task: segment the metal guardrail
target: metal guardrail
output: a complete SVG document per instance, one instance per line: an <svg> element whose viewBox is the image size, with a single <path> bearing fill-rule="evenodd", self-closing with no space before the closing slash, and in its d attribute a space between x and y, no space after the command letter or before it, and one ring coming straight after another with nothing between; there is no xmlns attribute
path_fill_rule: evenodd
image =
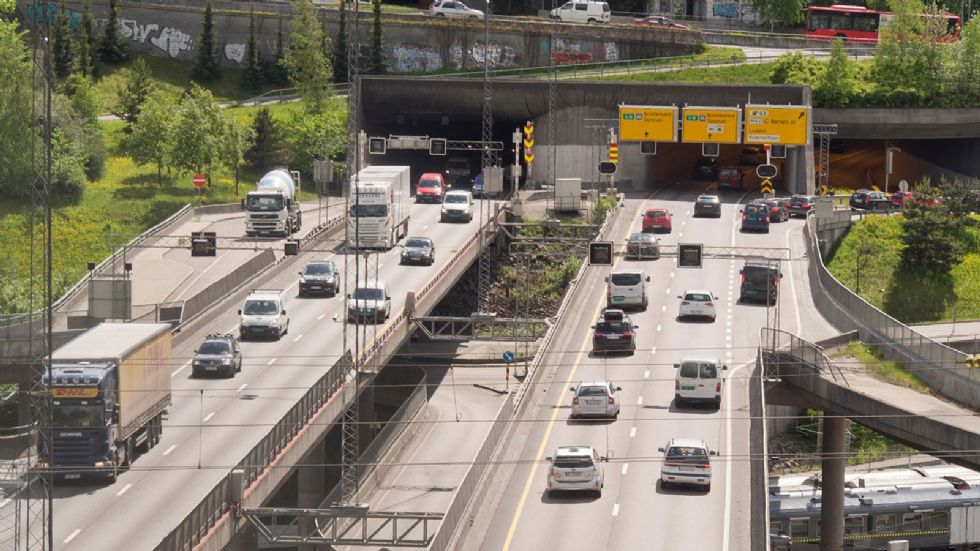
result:
<svg viewBox="0 0 980 551"><path fill-rule="evenodd" d="M823 351L822 347L804 340L788 332L770 328L761 328L761 343L772 343L770 348L761 351L764 359L768 356L773 359L787 355L797 359L800 365L808 367L818 373L827 374L838 384L848 384L840 368L829 359ZM779 367L782 362L778 361L765 362L766 370L762 373L766 378L777 379L781 377Z"/></svg>
<svg viewBox="0 0 980 551"><path fill-rule="evenodd" d="M429 551L441 551L448 550L454 536L463 523L466 512L478 487L480 482L487 470L514 412L513 394L509 394L501 406L490 429L487 437L471 463L449 506L434 538L428 548Z"/></svg>

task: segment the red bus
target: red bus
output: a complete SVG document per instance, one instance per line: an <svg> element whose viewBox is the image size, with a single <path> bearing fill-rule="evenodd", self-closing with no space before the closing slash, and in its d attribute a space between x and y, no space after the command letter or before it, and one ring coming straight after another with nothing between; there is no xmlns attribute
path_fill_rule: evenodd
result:
<svg viewBox="0 0 980 551"><path fill-rule="evenodd" d="M894 15L890 12L871 10L863 6L843 5L834 5L829 7L813 6L808 6L805 27L805 35L808 39L825 40L840 38L845 41L854 42L877 43L879 29L888 23ZM947 23L946 39L953 40L959 38L960 18L948 12L945 16Z"/></svg>

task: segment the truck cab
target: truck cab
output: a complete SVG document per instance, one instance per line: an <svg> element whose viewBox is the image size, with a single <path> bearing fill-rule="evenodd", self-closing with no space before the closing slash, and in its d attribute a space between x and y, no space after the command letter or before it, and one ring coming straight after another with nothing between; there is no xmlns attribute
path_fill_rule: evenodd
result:
<svg viewBox="0 0 980 551"><path fill-rule="evenodd" d="M302 225L302 217L299 200L301 190L299 172L277 169L268 173L257 183L255 191L250 191L242 201L242 209L246 211L246 236L278 236L285 237L299 230Z"/></svg>
<svg viewBox="0 0 980 551"><path fill-rule="evenodd" d="M287 315L285 296L282 289L255 289L245 300L242 307L238 312L240 319L240 339L257 338L261 337L279 339L288 332L289 319Z"/></svg>

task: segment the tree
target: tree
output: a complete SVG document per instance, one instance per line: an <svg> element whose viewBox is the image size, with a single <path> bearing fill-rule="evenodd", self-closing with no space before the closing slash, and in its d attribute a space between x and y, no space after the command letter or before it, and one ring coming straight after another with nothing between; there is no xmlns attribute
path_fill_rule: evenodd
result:
<svg viewBox="0 0 980 551"><path fill-rule="evenodd" d="M241 80L241 85L242 89L248 92L255 93L261 90L264 78L261 60L261 56L256 38L254 4L250 9L249 35L246 45L243 70Z"/></svg>
<svg viewBox="0 0 980 551"><path fill-rule="evenodd" d="M385 74L387 71L387 63L383 40L382 17L382 0L372 0L373 8L373 19L370 37L370 46L369 73L377 75Z"/></svg>
<svg viewBox="0 0 980 551"><path fill-rule="evenodd" d="M283 65L283 61L285 57L285 46L283 32L283 24L281 14L278 19L278 26L276 46L275 51L272 58L264 61L263 64L265 80L271 84L282 85L288 84L289 82L286 70Z"/></svg>
<svg viewBox="0 0 980 551"><path fill-rule="evenodd" d="M212 0L207 0L201 32L198 44L196 63L191 73L191 79L201 83L210 83L220 78L220 71L215 43L215 36L213 20Z"/></svg>
<svg viewBox="0 0 980 551"><path fill-rule="evenodd" d="M249 148L244 152L244 159L248 165L261 171L265 171L274 166L286 164L289 156L286 136L282 127L273 117L268 107L263 107L255 115L252 125L252 141Z"/></svg>
<svg viewBox="0 0 980 551"><path fill-rule="evenodd" d="M856 91L850 62L842 40L838 38L833 41L827 67L818 78L813 91L815 105L822 107L842 108L847 106Z"/></svg>
<svg viewBox="0 0 980 551"><path fill-rule="evenodd" d="M174 95L161 91L153 91L142 105L142 111L139 118L133 126L132 132L123 141L123 149L139 164L155 164L158 170L158 184L162 184L162 169L170 164L176 140L174 112L179 108Z"/></svg>
<svg viewBox="0 0 980 551"><path fill-rule="evenodd" d="M812 56L805 55L800 51L793 51L779 56L773 65L770 80L773 84L815 84L824 68L821 62Z"/></svg>
<svg viewBox="0 0 980 551"><path fill-rule="evenodd" d="M941 175L938 187L942 196L942 201L947 211L957 224L964 225L974 225L975 221L968 216L977 210L977 205L978 196L976 190L977 181L970 182L961 178L951 179Z"/></svg>
<svg viewBox="0 0 980 551"><path fill-rule="evenodd" d="M348 80L347 23L346 2L343 0L339 0L338 5L339 14L338 19L339 28L334 50L333 61L334 83L346 83Z"/></svg>
<svg viewBox="0 0 980 551"><path fill-rule="evenodd" d="M803 4L802 0L751 0L751 4L758 14L761 23L773 29L777 24L787 26L799 23L803 20Z"/></svg>
<svg viewBox="0 0 980 551"><path fill-rule="evenodd" d="M85 0L79 28L77 68L82 75L95 78L98 74L97 58L96 56L98 48L97 40L97 36L94 30L93 22L91 14L91 0Z"/></svg>
<svg viewBox="0 0 980 551"><path fill-rule="evenodd" d="M59 4L57 18L53 33L52 47L54 62L54 72L57 79L63 81L74 71L76 50L74 35L69 27L67 10L63 4Z"/></svg>
<svg viewBox="0 0 980 551"><path fill-rule="evenodd" d="M879 45L875 52L871 72L871 77L882 97L878 102L884 106L928 106L941 104L944 97L942 90L945 74L947 49L940 39L945 30L945 17L922 18L922 14L932 12L919 0L891 0L893 19L879 30ZM931 24L925 21L936 19Z"/></svg>
<svg viewBox="0 0 980 551"><path fill-rule="evenodd" d="M932 192L927 178L915 187L915 199L904 211L905 220L902 222L904 247L902 254L902 262L908 269L938 275L945 275L959 262L962 246L954 237L959 225L943 202L930 206L931 200L939 198Z"/></svg>
<svg viewBox="0 0 980 551"><path fill-rule="evenodd" d="M313 161L316 158L335 157L342 154L346 148L346 123L347 117L346 102L331 97L319 110L306 112L296 111L287 123L287 132L292 146L293 162L300 170L312 171Z"/></svg>
<svg viewBox="0 0 980 551"><path fill-rule="evenodd" d="M125 86L117 90L118 108L113 114L127 122L126 132L131 131L132 126L139 117L142 104L153 90L154 86L151 76L151 72L142 57L136 57L132 65L125 73Z"/></svg>
<svg viewBox="0 0 980 551"><path fill-rule="evenodd" d="M98 51L100 61L109 64L120 64L127 60L128 56L128 50L121 32L118 0L109 0L108 12L106 21L103 27L103 32Z"/></svg>
<svg viewBox="0 0 980 551"><path fill-rule="evenodd" d="M181 99L176 115L175 134L179 136L173 149L172 165L178 170L198 173L203 172L208 174L209 178L213 172L222 166L223 151L226 127L218 105L210 91L193 84Z"/></svg>
<svg viewBox="0 0 980 551"><path fill-rule="evenodd" d="M331 82L333 73L330 60L323 48L324 40L321 28L314 14L314 8L310 0L294 0L293 6L295 14L292 21L291 45L281 63L286 70L290 83L297 88L308 109L314 111L320 109L331 93Z"/></svg>
<svg viewBox="0 0 980 551"><path fill-rule="evenodd" d="M253 134L252 129L249 125L238 122L233 116L229 116L226 120L226 124L223 154L224 161L233 171L235 183L235 194L238 195L239 185L239 169L244 160L245 151L249 148L253 139Z"/></svg>
<svg viewBox="0 0 980 551"><path fill-rule="evenodd" d="M980 101L980 18L973 18L963 26L960 40L952 46L952 66L956 67L951 72L951 87L959 96L960 100L964 106L976 106Z"/></svg>
<svg viewBox="0 0 980 551"><path fill-rule="evenodd" d="M0 99L0 137L0 160L0 189L8 196L26 196L30 191L30 187L23 184L32 180L31 149L27 145L32 143L33 130L28 115L31 111L32 91L31 67L23 33L19 32L16 18L0 17Z"/></svg>
<svg viewBox="0 0 980 551"><path fill-rule="evenodd" d="M86 124L98 127L98 116L102 113L99 97L91 80L87 77L79 73L75 73L67 78L64 84L64 89L70 100L74 111L83 119Z"/></svg>

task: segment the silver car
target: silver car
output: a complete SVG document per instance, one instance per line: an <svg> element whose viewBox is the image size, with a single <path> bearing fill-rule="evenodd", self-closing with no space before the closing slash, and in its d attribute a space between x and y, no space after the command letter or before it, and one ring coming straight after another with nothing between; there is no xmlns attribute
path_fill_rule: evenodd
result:
<svg viewBox="0 0 980 551"><path fill-rule="evenodd" d="M433 241L425 237L411 237L406 239L401 255L400 260L400 264L417 264L432 265L434 262L434 256L435 250Z"/></svg>
<svg viewBox="0 0 980 551"><path fill-rule="evenodd" d="M661 486L665 489L675 485L696 485L710 492L711 478L710 456L716 455L715 451L710 451L703 440L673 438L663 447L658 450L664 454L664 459L661 470Z"/></svg>
<svg viewBox="0 0 980 551"><path fill-rule="evenodd" d="M607 458L599 456L598 452L590 446L567 446L558 448L553 456L547 458L550 464L547 480L547 488L546 493L550 496L552 492L564 490L587 491L595 492L600 497L604 483L604 476L602 464Z"/></svg>
<svg viewBox="0 0 980 551"><path fill-rule="evenodd" d="M573 393L571 415L572 419L591 416L617 418L620 412L620 404L615 392L621 391L622 387L615 387L608 381L596 381L592 382L581 382L576 386L569 389Z"/></svg>
<svg viewBox="0 0 980 551"><path fill-rule="evenodd" d="M384 283L376 281L360 283L353 293L347 295L347 318L352 323L359 321L370 323L382 323L387 320L390 315L391 305L391 298Z"/></svg>
<svg viewBox="0 0 980 551"><path fill-rule="evenodd" d="M468 7L464 3L457 0L437 0L430 5L429 14L438 17L450 17L459 18L480 19L484 19L484 12Z"/></svg>

